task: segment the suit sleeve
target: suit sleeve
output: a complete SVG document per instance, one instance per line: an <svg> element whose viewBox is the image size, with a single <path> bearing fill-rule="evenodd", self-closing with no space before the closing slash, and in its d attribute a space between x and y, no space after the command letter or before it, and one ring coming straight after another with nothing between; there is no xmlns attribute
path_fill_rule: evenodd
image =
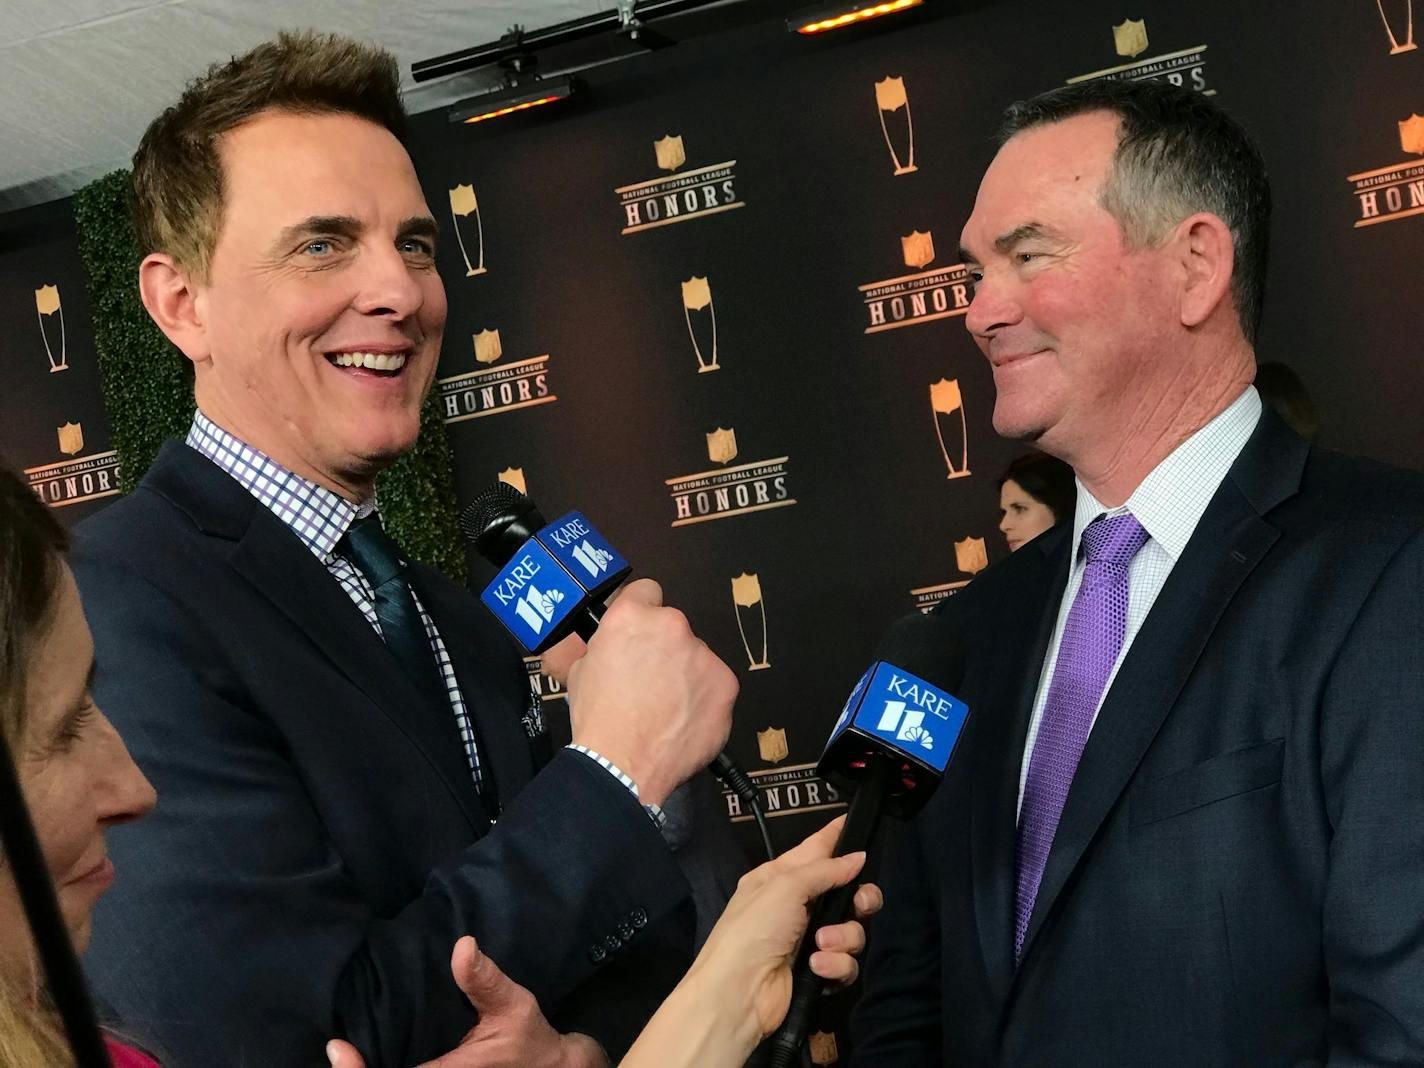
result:
<svg viewBox="0 0 1424 1068"><path fill-rule="evenodd" d="M1424 818L1424 590L1424 534L1416 534L1383 571L1352 626L1328 682L1321 717L1321 774L1332 833L1323 920L1325 961L1330 996L1329 1063L1335 1066L1424 1064Z"/></svg>
<svg viewBox="0 0 1424 1068"><path fill-rule="evenodd" d="M655 827L627 789L579 753L561 752L508 804L490 832L410 888L410 904L393 915L376 915L346 872L282 736L246 698L245 687L221 650L241 636L219 634L148 582L121 568L76 558L75 566L96 645L96 696L157 788L160 802L150 818L108 835L122 887L99 905L88 966L95 986L133 1033L175 1065L259 1064L275 1066L323 1064L323 1043L332 1036L349 1037L373 1067L410 1065L445 1053L476 1021L450 976L449 957L455 939L467 933L552 1014L586 981L601 982L602 960L592 946L624 931L647 942L677 931L690 944L692 923L687 886ZM630 1039L626 1020L609 1019L597 1037L616 1054ZM650 1015L663 987L650 980L646 1006L623 1003L624 1015ZM350 769L353 775L380 776L374 766Z"/></svg>
<svg viewBox="0 0 1424 1068"><path fill-rule="evenodd" d="M935 889L923 856L920 835L913 826L895 828L880 882L884 896L884 910L870 922L864 972L864 993L852 1016L853 1068L917 1068L942 1062L941 989L941 945Z"/></svg>

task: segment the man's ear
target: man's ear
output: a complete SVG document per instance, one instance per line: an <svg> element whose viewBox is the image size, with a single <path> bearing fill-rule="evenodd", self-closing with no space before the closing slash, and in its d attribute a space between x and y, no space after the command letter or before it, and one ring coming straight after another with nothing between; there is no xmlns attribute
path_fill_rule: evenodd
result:
<svg viewBox="0 0 1424 1068"><path fill-rule="evenodd" d="M1234 269L1234 247L1230 230L1217 215L1201 211L1182 221L1176 229L1173 240L1182 272L1182 288L1180 294L1180 315L1183 326L1194 327L1206 321L1225 302L1227 310L1231 311L1230 285Z"/></svg>
<svg viewBox="0 0 1424 1068"><path fill-rule="evenodd" d="M142 301L150 316L172 343L195 365L206 361L211 353L200 291L187 272L166 253L151 253L141 262L139 270L139 288Z"/></svg>

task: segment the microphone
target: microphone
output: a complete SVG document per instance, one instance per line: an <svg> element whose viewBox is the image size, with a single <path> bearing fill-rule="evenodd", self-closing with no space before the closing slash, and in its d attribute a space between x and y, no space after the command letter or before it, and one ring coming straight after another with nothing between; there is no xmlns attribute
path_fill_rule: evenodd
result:
<svg viewBox="0 0 1424 1068"><path fill-rule="evenodd" d="M631 566L579 512L570 512L549 524L531 499L505 483L496 482L476 497L459 515L460 528L479 553L499 570L481 595L482 601L530 654L539 654L574 632L586 641L592 640L604 612L603 598L631 574ZM768 852L772 850L764 829L756 787L726 751L719 753L708 768L757 815Z"/></svg>
<svg viewBox="0 0 1424 1068"><path fill-rule="evenodd" d="M871 847L884 812L906 820L922 808L939 784L961 736L970 709L947 690L960 684L964 671L964 653L956 627L941 616L917 614L897 620L884 634L874 662L856 683L836 723L817 768L817 775L853 795L845 824L833 854L839 856ZM816 904L794 962L792 996L787 1016L768 1041L771 1068L788 1068L798 1056L825 981L810 970L809 958L816 949L815 934L820 927L841 922L850 915L855 882L824 893Z"/></svg>

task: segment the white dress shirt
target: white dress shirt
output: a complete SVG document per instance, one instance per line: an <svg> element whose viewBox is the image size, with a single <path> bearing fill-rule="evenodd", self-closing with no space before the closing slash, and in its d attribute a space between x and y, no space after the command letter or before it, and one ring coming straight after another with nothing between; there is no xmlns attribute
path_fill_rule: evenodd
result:
<svg viewBox="0 0 1424 1068"><path fill-rule="evenodd" d="M1077 498L1072 533L1074 557L1036 693L1021 766L1019 786L1020 810L1031 756L1044 711L1069 612L1082 580L1086 564L1080 545L1084 528L1097 517L1130 512L1147 532L1148 539L1129 565L1129 599L1122 645L1103 691L1106 695L1136 635L1219 486L1256 427L1263 407L1255 387L1249 385L1231 404L1169 454L1142 481L1122 506L1110 509L1100 503L1077 481ZM1100 696L1094 722L1103 703Z"/></svg>

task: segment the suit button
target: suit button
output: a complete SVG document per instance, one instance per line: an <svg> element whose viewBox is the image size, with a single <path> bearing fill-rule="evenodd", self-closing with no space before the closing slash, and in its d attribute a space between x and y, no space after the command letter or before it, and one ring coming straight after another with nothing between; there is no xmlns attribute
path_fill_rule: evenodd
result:
<svg viewBox="0 0 1424 1068"><path fill-rule="evenodd" d="M622 923L617 926L618 934L624 942L631 940L635 932L633 927L628 923Z"/></svg>
<svg viewBox="0 0 1424 1068"><path fill-rule="evenodd" d="M610 934L605 936L604 943L610 952L615 952L622 948L622 942L617 935Z"/></svg>
<svg viewBox="0 0 1424 1068"><path fill-rule="evenodd" d="M643 908L639 907L631 911L629 919L635 929L641 929L647 925L648 921L648 914Z"/></svg>
<svg viewBox="0 0 1424 1068"><path fill-rule="evenodd" d="M596 943L590 947L589 954L590 960L595 964L601 964L606 958L607 954L602 944Z"/></svg>

